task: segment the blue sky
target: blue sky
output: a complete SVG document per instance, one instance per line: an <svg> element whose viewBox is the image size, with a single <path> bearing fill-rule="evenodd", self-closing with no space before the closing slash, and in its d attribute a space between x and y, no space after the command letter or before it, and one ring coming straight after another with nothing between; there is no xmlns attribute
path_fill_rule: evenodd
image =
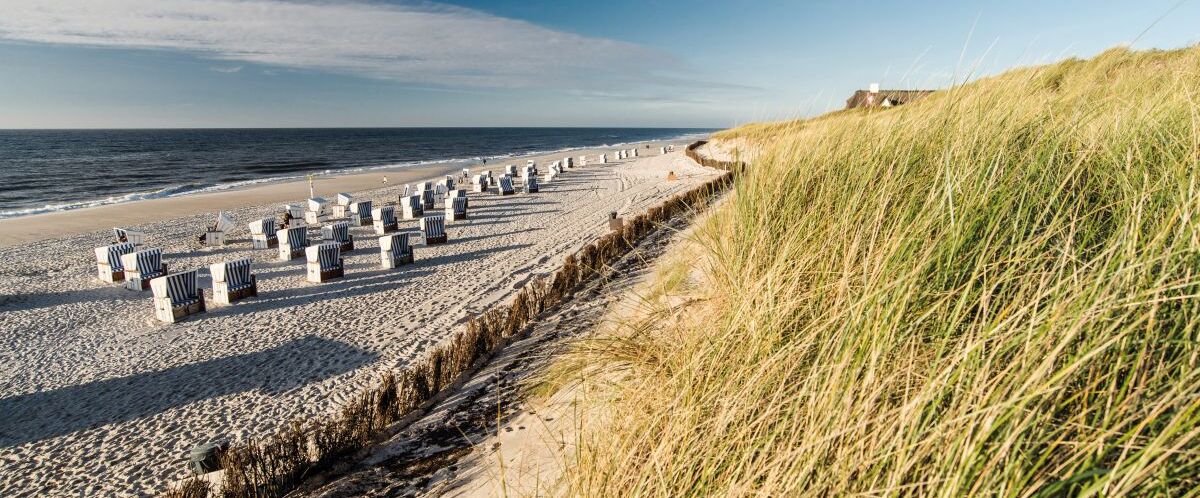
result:
<svg viewBox="0 0 1200 498"><path fill-rule="evenodd" d="M943 87L969 76L992 74L1011 67L1093 55L1111 46L1132 43L1135 48L1176 48L1200 42L1200 0L1006 2L936 1L887 2L618 0L601 2L460 0L452 2L235 0L0 0L0 128L363 126L673 126L726 127L750 121L811 115L840 107L852 91L878 81L886 87Z"/></svg>

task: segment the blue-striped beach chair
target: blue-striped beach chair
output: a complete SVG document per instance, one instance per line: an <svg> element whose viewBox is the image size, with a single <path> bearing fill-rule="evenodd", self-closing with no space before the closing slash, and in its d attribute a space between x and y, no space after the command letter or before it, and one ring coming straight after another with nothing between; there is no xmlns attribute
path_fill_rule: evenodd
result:
<svg viewBox="0 0 1200 498"><path fill-rule="evenodd" d="M330 243L324 243L306 248L307 266L306 278L308 282L321 283L333 279L344 277L344 267L338 244Z"/></svg>
<svg viewBox="0 0 1200 498"><path fill-rule="evenodd" d="M212 277L213 291L213 300L218 303L228 305L245 298L257 296L256 278L252 273L252 261L249 257L235 260L210 265L210 273Z"/></svg>
<svg viewBox="0 0 1200 498"><path fill-rule="evenodd" d="M530 176L525 178L524 189L525 193L538 193L539 191L538 179L537 176Z"/></svg>
<svg viewBox="0 0 1200 498"><path fill-rule="evenodd" d="M401 198L400 203L402 208L403 219L416 219L421 217L424 212L422 199L422 195L409 195L411 196Z"/></svg>
<svg viewBox="0 0 1200 498"><path fill-rule="evenodd" d="M289 261L303 255L305 250L309 244L306 226L299 227L284 229L279 232L279 245L278 249L279 259L283 261Z"/></svg>
<svg viewBox="0 0 1200 498"><path fill-rule="evenodd" d="M274 218L263 218L247 224L251 235L252 248L257 249L268 249L278 246L278 239L276 233L276 224Z"/></svg>
<svg viewBox="0 0 1200 498"><path fill-rule="evenodd" d="M445 199L445 218L452 220L463 220L467 218L467 197L449 197Z"/></svg>
<svg viewBox="0 0 1200 498"><path fill-rule="evenodd" d="M115 241L116 244L125 243L131 243L135 245L143 245L145 234L141 232L123 229L124 228L114 227L113 229Z"/></svg>
<svg viewBox="0 0 1200 498"><path fill-rule="evenodd" d="M126 242L94 248L97 262L97 273L100 280L110 283L118 283L124 281L125 275L122 259L123 255L132 253L136 250L134 244Z"/></svg>
<svg viewBox="0 0 1200 498"><path fill-rule="evenodd" d="M383 236L379 238L379 243L382 268L393 269L405 264L411 264L414 260L414 252L409 240L410 234L406 232Z"/></svg>
<svg viewBox="0 0 1200 498"><path fill-rule="evenodd" d="M394 206L384 206L371 211L374 218L373 226L375 233L381 235L393 232L398 229L398 223L396 219Z"/></svg>
<svg viewBox="0 0 1200 498"><path fill-rule="evenodd" d="M435 208L435 198L433 190L422 190L420 195L422 202L422 210L431 210Z"/></svg>
<svg viewBox="0 0 1200 498"><path fill-rule="evenodd" d="M447 242L447 235L445 229L445 217L440 215L423 217L420 221L420 227L424 235L426 245L441 244Z"/></svg>
<svg viewBox="0 0 1200 498"><path fill-rule="evenodd" d="M448 192L447 197L450 198L463 198L466 202L466 204L469 208L469 200L466 189L456 189Z"/></svg>
<svg viewBox="0 0 1200 498"><path fill-rule="evenodd" d="M186 316L206 311L203 293L198 284L198 270L192 270L155 277L150 284L152 291L156 317L160 320L169 323L174 323Z"/></svg>
<svg viewBox="0 0 1200 498"><path fill-rule="evenodd" d="M499 178L498 194L502 196L507 195L512 195L515 193L512 182L512 178L508 175L504 175Z"/></svg>
<svg viewBox="0 0 1200 498"><path fill-rule="evenodd" d="M162 262L162 251L159 247L125 254L121 256L125 279L125 287L130 290L143 291L150 288L150 280L167 274L167 265Z"/></svg>
<svg viewBox="0 0 1200 498"><path fill-rule="evenodd" d="M360 201L350 204L350 208L349 218L351 223L356 226L368 226L372 225L375 219L374 212L372 208L373 202L369 201Z"/></svg>
<svg viewBox="0 0 1200 498"><path fill-rule="evenodd" d="M505 168L505 174L511 177L516 176L517 174L517 166L515 165L506 165Z"/></svg>
<svg viewBox="0 0 1200 498"><path fill-rule="evenodd" d="M343 253L353 251L354 247L353 236L349 233L350 227L349 223L344 221L331 224L322 228L322 239L339 245L340 251Z"/></svg>

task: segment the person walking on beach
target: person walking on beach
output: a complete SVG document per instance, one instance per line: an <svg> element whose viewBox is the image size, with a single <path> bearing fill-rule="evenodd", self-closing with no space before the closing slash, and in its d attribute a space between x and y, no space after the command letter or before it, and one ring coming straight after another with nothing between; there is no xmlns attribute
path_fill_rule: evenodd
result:
<svg viewBox="0 0 1200 498"><path fill-rule="evenodd" d="M382 179L382 182L384 186L387 186L388 182L388 179L386 175L384 175Z"/></svg>

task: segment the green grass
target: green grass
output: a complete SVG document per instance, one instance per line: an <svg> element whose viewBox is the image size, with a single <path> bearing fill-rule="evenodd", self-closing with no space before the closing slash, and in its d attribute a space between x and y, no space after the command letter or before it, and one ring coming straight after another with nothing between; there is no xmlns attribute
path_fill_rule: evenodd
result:
<svg viewBox="0 0 1200 498"><path fill-rule="evenodd" d="M694 234L704 281L693 289L688 310L633 325L625 333L583 346L563 364L578 366L577 376L604 378L606 423L585 427L576 461L564 477L564 488L580 496L894 496L1196 496L1200 480L1200 143L1200 48L1167 52L1114 49L1089 60L1016 70L935 94L921 101L890 110L840 112L810 120L747 126L720 134L757 147L749 169L737 179L732 195Z"/></svg>

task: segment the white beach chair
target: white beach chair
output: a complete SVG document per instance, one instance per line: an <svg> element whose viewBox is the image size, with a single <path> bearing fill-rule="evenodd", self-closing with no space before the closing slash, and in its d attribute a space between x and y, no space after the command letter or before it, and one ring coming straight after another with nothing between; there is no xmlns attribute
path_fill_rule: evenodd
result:
<svg viewBox="0 0 1200 498"><path fill-rule="evenodd" d="M302 255L309 244L308 242L307 227L298 227L281 230L279 234L279 244L278 251L279 259L283 261L289 261Z"/></svg>
<svg viewBox="0 0 1200 498"><path fill-rule="evenodd" d="M226 244L226 234L234 229L235 225L235 221L226 212L220 211L215 222L206 231L204 235L204 245L209 246L219 246Z"/></svg>
<svg viewBox="0 0 1200 498"><path fill-rule="evenodd" d="M305 221L309 224L318 224L325 220L328 214L328 201L321 197L314 197L307 200L307 209L304 214Z"/></svg>
<svg viewBox="0 0 1200 498"><path fill-rule="evenodd" d="M606 154L601 154L599 159L599 163L602 164L607 164L608 160L608 155Z"/></svg>
<svg viewBox="0 0 1200 498"><path fill-rule="evenodd" d="M637 148L633 148L632 151L632 157L639 157L639 149Z"/></svg>
<svg viewBox="0 0 1200 498"><path fill-rule="evenodd" d="M375 233L380 235L395 232L398 228L398 223L395 216L395 206L384 206L371 211L374 218L373 226Z"/></svg>
<svg viewBox="0 0 1200 498"><path fill-rule="evenodd" d="M445 217L441 215L423 217L420 221L420 227L424 235L426 245L441 244L447 242L447 235L445 229Z"/></svg>
<svg viewBox="0 0 1200 498"><path fill-rule="evenodd" d="M124 228L114 227L113 230L116 242L117 243L131 243L135 245L140 245L144 244L145 233L123 229Z"/></svg>
<svg viewBox="0 0 1200 498"><path fill-rule="evenodd" d="M412 195L412 190L410 184L405 184L400 195L400 197L407 197L411 195Z"/></svg>
<svg viewBox="0 0 1200 498"><path fill-rule="evenodd" d="M660 147L660 155L666 155L667 153L667 149L664 145L663 147Z"/></svg>
<svg viewBox="0 0 1200 498"><path fill-rule="evenodd" d="M305 215L303 207L295 205L288 204L283 206L284 213L291 218L287 224L286 228L291 228L295 227L306 226Z"/></svg>
<svg viewBox="0 0 1200 498"><path fill-rule="evenodd" d="M574 166L573 158L568 156L569 157L564 157L561 163L562 167L570 169L575 167Z"/></svg>
<svg viewBox="0 0 1200 498"><path fill-rule="evenodd" d="M350 208L354 202L353 198L350 194L344 193L339 193L335 198L335 203L332 207L332 214L334 218L347 218L350 214Z"/></svg>
<svg viewBox="0 0 1200 498"><path fill-rule="evenodd" d="M228 305L245 298L257 296L256 277L251 273L252 261L249 257L236 260L213 264L209 267L212 278L213 290L213 300L218 303Z"/></svg>
<svg viewBox="0 0 1200 498"><path fill-rule="evenodd" d="M509 175L504 175L499 178L498 194L503 196L506 195L513 195L515 192L513 188L512 179Z"/></svg>
<svg viewBox="0 0 1200 498"><path fill-rule="evenodd" d="M422 195L412 195L410 196L401 198L400 201L402 208L402 214L404 219L416 219L422 216L424 212L422 199Z"/></svg>
<svg viewBox="0 0 1200 498"><path fill-rule="evenodd" d="M467 197L449 197L445 199L445 218L452 220L462 220L467 218Z"/></svg>
<svg viewBox="0 0 1200 498"><path fill-rule="evenodd" d="M485 175L480 174L473 177L473 184L475 192L479 193L483 193L488 191L489 185L489 181Z"/></svg>
<svg viewBox="0 0 1200 498"><path fill-rule="evenodd" d="M150 288L150 280L167 274L167 265L162 262L162 251L159 247L125 254L121 256L125 279L125 287L130 290L143 291Z"/></svg>
<svg viewBox="0 0 1200 498"><path fill-rule="evenodd" d="M247 224L251 235L252 248L257 249L269 249L278 245L278 239L276 235L276 226L274 218L264 218Z"/></svg>
<svg viewBox="0 0 1200 498"><path fill-rule="evenodd" d="M315 283L322 283L326 281L344 276L344 267L338 244L332 243L323 243L318 245L306 248L307 265L306 280Z"/></svg>
<svg viewBox="0 0 1200 498"><path fill-rule="evenodd" d="M198 270L184 271L154 278L150 284L152 291L156 317L163 322L174 323L186 316L206 311L203 294L198 285Z"/></svg>
<svg viewBox="0 0 1200 498"><path fill-rule="evenodd" d="M524 189L525 193L539 193L539 188L537 176L530 176L525 178L524 185Z"/></svg>
<svg viewBox="0 0 1200 498"><path fill-rule="evenodd" d="M382 268L393 269L405 264L411 264L414 260L414 252L409 240L409 233L400 233L396 234L388 235L379 238L379 243Z"/></svg>
<svg viewBox="0 0 1200 498"><path fill-rule="evenodd" d="M517 174L517 169L516 165L506 165L505 168L505 174L515 177Z"/></svg>
<svg viewBox="0 0 1200 498"><path fill-rule="evenodd" d="M463 198L465 203L469 208L469 200L466 189L456 189L448 192L447 195L448 198Z"/></svg>
<svg viewBox="0 0 1200 498"><path fill-rule="evenodd" d="M373 202L369 201L360 201L350 204L349 209L349 218L352 225L357 226L367 226L372 225L375 218L374 213L376 212L372 208Z"/></svg>
<svg viewBox="0 0 1200 498"><path fill-rule="evenodd" d="M587 164L586 156L584 155L580 155L582 156L578 156L578 166L586 166Z"/></svg>
<svg viewBox="0 0 1200 498"><path fill-rule="evenodd" d="M96 257L98 278L103 281L110 283L118 283L125 280L125 274L122 259L123 255L135 252L135 244L127 242L98 247L94 249Z"/></svg>

